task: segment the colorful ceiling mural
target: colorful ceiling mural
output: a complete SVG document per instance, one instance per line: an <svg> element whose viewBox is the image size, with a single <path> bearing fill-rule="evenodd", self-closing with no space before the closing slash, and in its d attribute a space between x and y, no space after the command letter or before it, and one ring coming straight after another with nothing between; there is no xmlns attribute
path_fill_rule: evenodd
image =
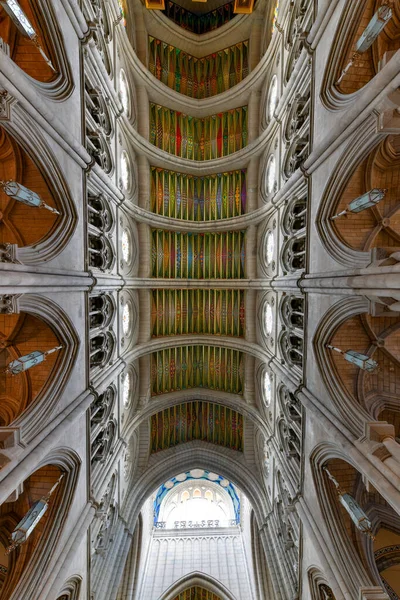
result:
<svg viewBox="0 0 400 600"><path fill-rule="evenodd" d="M197 34L202 34L216 29L228 22L235 16L234 9L234 2L232 1L204 14L197 14L186 9L174 2L166 0L164 14L184 29Z"/></svg>
<svg viewBox="0 0 400 600"><path fill-rule="evenodd" d="M221 405L200 401L194 401L169 408L156 414L151 417L151 453L155 453L180 444L194 440L201 440L223 446L238 451L243 452L243 416L239 413Z"/></svg>
<svg viewBox="0 0 400 600"><path fill-rule="evenodd" d="M152 230L152 276L158 278L207 279L240 279L245 277L245 231L240 231L213 233L185 233L162 230Z"/></svg>
<svg viewBox="0 0 400 600"><path fill-rule="evenodd" d="M177 486L182 483L189 480L198 481L203 480L212 482L217 485L220 485L229 495L233 504L235 514L235 518L238 524L240 521L240 499L234 485L222 476L204 469L195 468L184 473L181 473L167 481L158 489L154 499L153 508L154 525L158 522L161 505L164 499L169 492Z"/></svg>
<svg viewBox="0 0 400 600"><path fill-rule="evenodd" d="M197 58L167 43L153 37L149 35L149 70L156 78L172 89L190 97L200 99L213 96L229 89L239 83L247 76L249 71L248 62L248 40L239 43L202 58Z"/></svg>
<svg viewBox="0 0 400 600"><path fill-rule="evenodd" d="M244 336L245 317L244 294L243 290L186 289L172 290L161 289L152 291L152 333L153 337L169 335L192 334L209 334L224 335L240 337Z"/></svg>
<svg viewBox="0 0 400 600"><path fill-rule="evenodd" d="M155 213L165 216L193 221L212 221L218 219L240 216L246 212L246 170L242 170L201 177L178 173L151 166L151 210Z"/></svg>
<svg viewBox="0 0 400 600"><path fill-rule="evenodd" d="M223 157L242 149L247 145L247 107L240 107L231 110L202 118L193 117L150 102L150 142L157 147L167 152L179 157L201 161Z"/></svg>
<svg viewBox="0 0 400 600"><path fill-rule="evenodd" d="M174 598L174 600L221 600L221 598L212 592L201 587L195 586L197 587L192 587L184 591Z"/></svg>
<svg viewBox="0 0 400 600"><path fill-rule="evenodd" d="M243 393L244 356L242 352L227 348L203 346L192 346L188 345L176 348L168 348L151 354L151 376L152 396L175 391L189 389L197 387L223 391L238 394Z"/></svg>

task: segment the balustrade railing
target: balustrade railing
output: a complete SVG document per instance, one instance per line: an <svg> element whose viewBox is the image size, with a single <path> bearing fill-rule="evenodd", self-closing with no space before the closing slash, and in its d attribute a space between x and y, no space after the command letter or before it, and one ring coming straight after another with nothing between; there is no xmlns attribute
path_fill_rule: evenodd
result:
<svg viewBox="0 0 400 600"><path fill-rule="evenodd" d="M185 521L175 521L173 527L167 526L167 522L163 521L159 521L154 524L155 529L188 529L207 528L230 527L235 527L240 523L235 519L229 519L227 520L209 520L191 521L193 520Z"/></svg>

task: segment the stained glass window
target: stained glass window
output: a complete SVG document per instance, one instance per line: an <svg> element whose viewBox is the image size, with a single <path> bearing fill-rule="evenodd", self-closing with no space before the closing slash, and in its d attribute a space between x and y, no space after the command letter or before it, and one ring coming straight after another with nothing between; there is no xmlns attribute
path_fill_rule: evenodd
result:
<svg viewBox="0 0 400 600"><path fill-rule="evenodd" d="M271 195L274 190L275 186L276 174L276 163L275 158L272 154L271 156L268 163L266 175L266 179L267 195Z"/></svg>
<svg viewBox="0 0 400 600"><path fill-rule="evenodd" d="M123 330L123 334L126 335L129 333L130 327L131 313L129 304L125 304L123 308L123 314L122 319L123 321L122 326Z"/></svg>
<svg viewBox="0 0 400 600"><path fill-rule="evenodd" d="M270 376L268 372L265 372L264 377L264 398L267 406L269 406L271 402L272 396L272 387L271 380Z"/></svg>
<svg viewBox="0 0 400 600"><path fill-rule="evenodd" d="M36 32L31 24L22 9L16 1L17 0L6 0L5 4L3 4L9 15L19 26L19 29L24 32L27 37L32 38L36 36Z"/></svg>
<svg viewBox="0 0 400 600"><path fill-rule="evenodd" d="M274 254L274 249L275 245L273 233L271 231L267 233L266 242L266 256L268 266L271 262L272 262Z"/></svg>
<svg viewBox="0 0 400 600"><path fill-rule="evenodd" d="M273 34L276 29L276 26L279 9L279 0L277 0L276 5L274 10L273 23L272 28L272 32Z"/></svg>
<svg viewBox="0 0 400 600"><path fill-rule="evenodd" d="M273 317L272 308L271 306L268 302L265 309L265 326L267 334L270 335L272 331L273 323Z"/></svg>
<svg viewBox="0 0 400 600"><path fill-rule="evenodd" d="M268 98L267 109L267 115L269 122L273 118L275 110L277 105L278 99L278 80L276 75L274 75L271 81Z"/></svg>
<svg viewBox="0 0 400 600"><path fill-rule="evenodd" d="M131 243L129 234L127 230L125 229L122 233L121 243L122 255L123 260L127 263L129 262L131 255Z"/></svg>
<svg viewBox="0 0 400 600"><path fill-rule="evenodd" d="M121 165L121 177L123 186L126 191L129 188L130 180L130 171L129 158L126 152L124 150L121 155L120 163Z"/></svg>
<svg viewBox="0 0 400 600"><path fill-rule="evenodd" d="M119 86L121 102L123 106L125 112L128 113L129 103L129 92L125 74L123 70L123 69L120 70L119 79Z"/></svg>
<svg viewBox="0 0 400 600"><path fill-rule="evenodd" d="M129 372L125 374L125 375L123 383L123 395L122 393L123 399L123 404L125 408L129 405L130 397L131 385L130 376Z"/></svg>

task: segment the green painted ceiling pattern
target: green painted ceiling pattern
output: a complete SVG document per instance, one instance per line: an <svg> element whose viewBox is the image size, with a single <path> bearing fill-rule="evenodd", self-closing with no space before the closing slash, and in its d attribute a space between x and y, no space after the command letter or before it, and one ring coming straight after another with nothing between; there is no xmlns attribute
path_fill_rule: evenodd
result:
<svg viewBox="0 0 400 600"><path fill-rule="evenodd" d="M243 393L244 361L244 356L242 352L226 348L205 346L192 346L188 345L176 348L168 348L151 354L151 386L152 396L175 391L189 389L197 387L239 394Z"/></svg>
<svg viewBox="0 0 400 600"><path fill-rule="evenodd" d="M151 166L151 209L154 213L164 216L193 221L208 221L239 216L246 212L246 170L241 170L200 177L174 172Z"/></svg>
<svg viewBox="0 0 400 600"><path fill-rule="evenodd" d="M196 586L188 589L178 595L174 600L221 600L221 598L215 594L201 587Z"/></svg>
<svg viewBox="0 0 400 600"><path fill-rule="evenodd" d="M169 290L161 289L152 291L152 337L186 334L211 334L244 337L245 316L244 290L189 289Z"/></svg>
<svg viewBox="0 0 400 600"><path fill-rule="evenodd" d="M148 38L149 70L153 76L175 91L193 98L200 99L213 96L228 90L242 81L249 74L248 54L249 42L247 40L204 57L198 58L174 46L150 36Z"/></svg>
<svg viewBox="0 0 400 600"><path fill-rule="evenodd" d="M152 276L157 278L212 279L240 279L245 277L245 231L240 231L213 233L185 233L162 230L152 230Z"/></svg>
<svg viewBox="0 0 400 600"><path fill-rule="evenodd" d="M223 446L238 451L243 451L243 416L239 413L221 405L200 401L195 401L178 405L159 412L151 417L151 454L193 440L200 440Z"/></svg>
<svg viewBox="0 0 400 600"><path fill-rule="evenodd" d="M150 102L150 142L160 149L179 157L200 161L208 160L227 156L244 148L247 144L247 107L239 107L226 112L208 116L203 118L193 117Z"/></svg>

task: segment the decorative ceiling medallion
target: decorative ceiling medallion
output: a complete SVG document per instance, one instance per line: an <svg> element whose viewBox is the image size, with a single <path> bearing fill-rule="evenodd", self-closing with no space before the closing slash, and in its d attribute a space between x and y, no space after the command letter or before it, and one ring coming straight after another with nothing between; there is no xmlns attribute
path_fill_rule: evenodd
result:
<svg viewBox="0 0 400 600"><path fill-rule="evenodd" d="M254 5L254 0L235 0L234 7L234 13L239 14L248 14L252 13Z"/></svg>
<svg viewBox="0 0 400 600"><path fill-rule="evenodd" d="M145 0L145 2L146 8L154 10L165 10L165 0Z"/></svg>

